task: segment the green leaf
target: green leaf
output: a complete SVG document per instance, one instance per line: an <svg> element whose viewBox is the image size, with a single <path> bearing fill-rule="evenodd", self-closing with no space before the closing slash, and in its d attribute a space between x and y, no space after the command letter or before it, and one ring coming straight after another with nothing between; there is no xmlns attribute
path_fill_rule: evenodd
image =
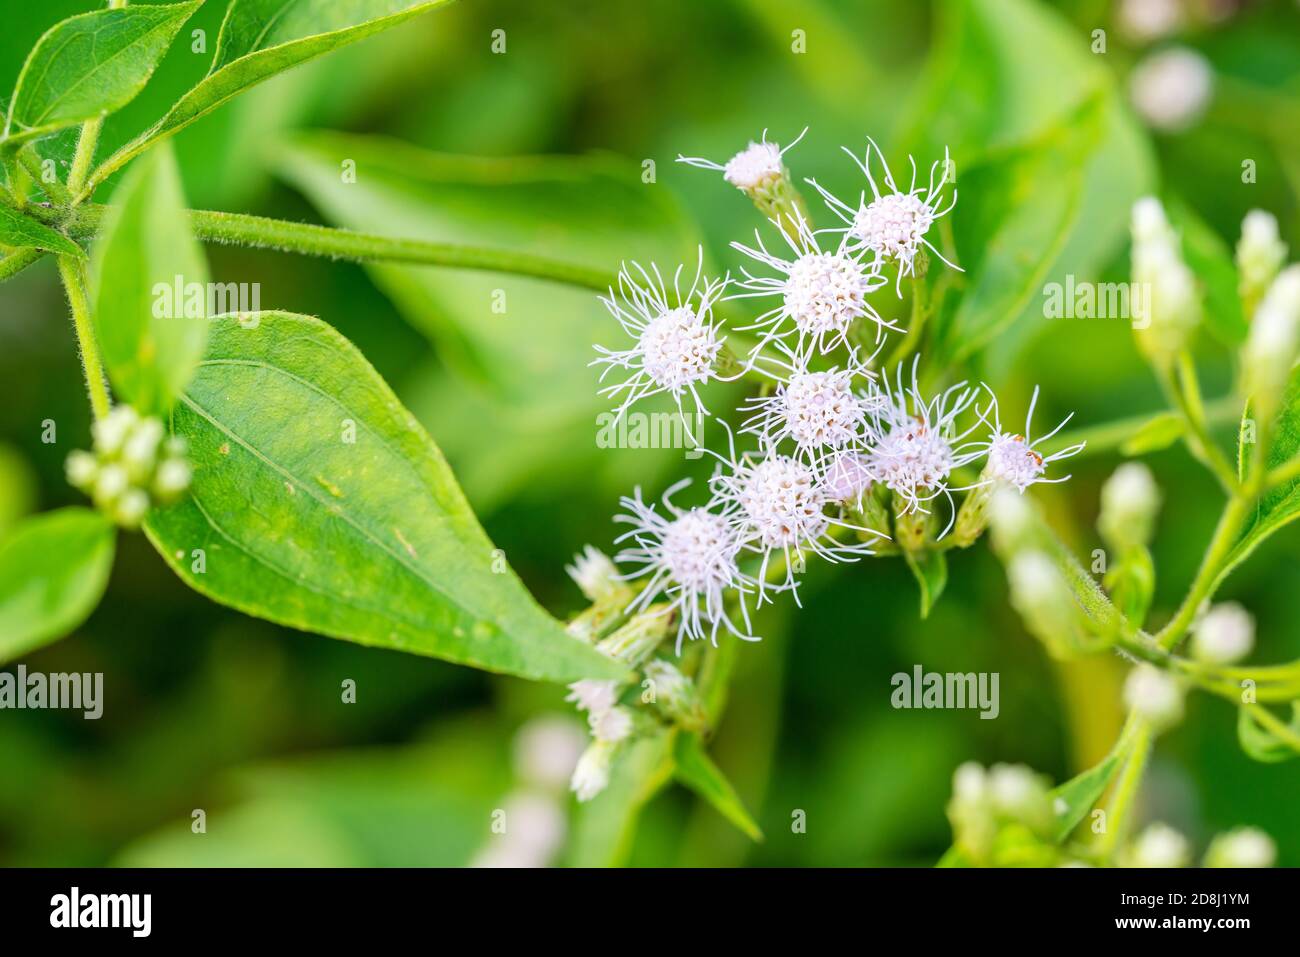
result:
<svg viewBox="0 0 1300 957"><path fill-rule="evenodd" d="M1216 587L1267 538L1286 525L1300 517L1300 480L1292 480L1266 492L1261 496L1251 517L1246 523L1216 582ZM1274 469L1300 453L1300 369L1292 374L1274 430L1272 444L1266 457L1265 469ZM1247 464L1251 459L1251 444L1245 440L1257 435L1251 409L1248 405L1244 411L1239 436L1238 462L1240 475L1244 478Z"/></svg>
<svg viewBox="0 0 1300 957"><path fill-rule="evenodd" d="M1098 764L1056 787L1051 793L1055 816L1052 837L1056 844L1062 844L1093 808L1104 792L1120 765L1121 754L1117 752L1109 755Z"/></svg>
<svg viewBox="0 0 1300 957"><path fill-rule="evenodd" d="M1136 544L1126 549L1113 564L1106 574L1103 583L1113 603L1135 628L1141 628L1150 607L1155 587L1155 566L1150 552L1144 545Z"/></svg>
<svg viewBox="0 0 1300 957"><path fill-rule="evenodd" d="M7 246L17 248L33 248L80 258L84 257L84 253L80 247L70 239L40 222L7 205L0 203L0 246Z"/></svg>
<svg viewBox="0 0 1300 957"><path fill-rule="evenodd" d="M221 29L210 73L180 99L160 121L112 155L92 176L91 188L157 140L171 135L219 106L265 80L299 64L402 23L451 0L232 0Z"/></svg>
<svg viewBox="0 0 1300 957"><path fill-rule="evenodd" d="M22 521L0 545L0 662L8 662L67 635L89 616L103 596L115 553L114 527L99 513L85 508L71 507L37 515Z"/></svg>
<svg viewBox="0 0 1300 957"><path fill-rule="evenodd" d="M525 488L532 494L545 484L568 489L578 480L596 496L614 497L633 484L653 485L680 470L686 449L626 447L621 455L608 455L598 416L612 405L598 394L598 371L585 368L594 343L616 345L622 333L592 291L557 282L490 272L374 263L365 268L408 321L435 342L442 365L419 384L424 397L415 405L457 466L468 494L479 508L496 505ZM479 158L440 154L384 138L333 134L304 134L274 151L278 174L305 194L331 224L373 233L531 254L613 275L622 259L658 263L666 276L684 261L693 275L699 233L666 187L642 184L635 165L610 157ZM339 165L350 158L359 172L356 183L341 182ZM647 401L637 411L667 413L672 403ZM724 388L703 394L710 404L728 405Z"/></svg>
<svg viewBox="0 0 1300 957"><path fill-rule="evenodd" d="M918 584L920 596L920 613L922 620L927 617L944 590L947 580L947 567L945 553L930 551L915 552L904 550L904 557Z"/></svg>
<svg viewBox="0 0 1300 957"><path fill-rule="evenodd" d="M97 11L69 18L54 25L42 36L29 55L19 75L13 98L6 138L12 141L29 139L115 111L130 102L146 85L182 25L200 5L200 0L168 5L147 5Z"/></svg>
<svg viewBox="0 0 1300 957"><path fill-rule="evenodd" d="M695 734L678 734L675 747L675 775L676 779L710 804L724 817L755 842L763 840L762 832L747 810L730 782L704 751L699 736Z"/></svg>
<svg viewBox="0 0 1300 957"><path fill-rule="evenodd" d="M1293 702L1293 716L1289 725L1284 725L1281 732L1266 728L1257 717L1263 706L1243 706L1239 708L1237 728L1239 743L1246 754L1255 760L1266 763L1278 763L1300 755L1300 702Z"/></svg>
<svg viewBox="0 0 1300 957"><path fill-rule="evenodd" d="M272 312L215 318L205 358L172 412L173 431L188 440L195 472L190 496L178 505L152 514L145 529L173 570L197 591L247 613L300 629L529 678L557 681L625 676L622 667L571 636L534 601L478 524L439 450L355 347L328 325L312 317Z"/></svg>
<svg viewBox="0 0 1300 957"><path fill-rule="evenodd" d="M119 395L146 413L164 413L186 385L203 353L207 332L208 272L203 250L189 229L179 172L169 144L163 144L141 160L114 193L115 207L93 248L94 300L93 312L97 336L110 378Z"/></svg>

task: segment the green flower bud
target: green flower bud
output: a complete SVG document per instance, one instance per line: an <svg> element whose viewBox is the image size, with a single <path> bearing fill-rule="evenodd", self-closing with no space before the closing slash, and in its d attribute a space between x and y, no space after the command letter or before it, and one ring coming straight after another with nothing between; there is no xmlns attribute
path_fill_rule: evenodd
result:
<svg viewBox="0 0 1300 957"><path fill-rule="evenodd" d="M1176 678L1149 664L1140 664L1133 669L1126 680L1123 693L1125 704L1133 711L1148 722L1157 733L1169 729L1181 721L1184 712L1183 691Z"/></svg>
<svg viewBox="0 0 1300 957"><path fill-rule="evenodd" d="M65 464L66 475L70 484L84 492L89 492L95 485L99 471L98 461L93 454L80 450L75 450L69 454Z"/></svg>
<svg viewBox="0 0 1300 957"><path fill-rule="evenodd" d="M644 677L650 683L654 694L653 703L663 714L680 727L697 732L707 730L707 720L701 699L693 682L668 661L657 658L647 663L644 669Z"/></svg>
<svg viewBox="0 0 1300 957"><path fill-rule="evenodd" d="M597 650L611 657L622 661L633 667L638 666L660 645L674 619L670 605L657 604L638 614L596 645Z"/></svg>
<svg viewBox="0 0 1300 957"><path fill-rule="evenodd" d="M1188 344L1201 318L1201 304L1195 277L1182 259L1177 235L1168 222L1160 202L1153 197L1145 197L1134 204L1132 220L1133 247L1132 252L1133 279L1139 286L1150 294L1150 314L1146 322L1134 327L1138 348L1156 366L1167 369Z"/></svg>
<svg viewBox="0 0 1300 957"><path fill-rule="evenodd" d="M1277 219L1270 213L1260 210L1251 210L1243 220L1241 237L1236 250L1236 258L1240 280L1239 289L1246 317L1252 316L1258 304L1286 260L1287 246L1280 238Z"/></svg>
<svg viewBox="0 0 1300 957"><path fill-rule="evenodd" d="M1255 413L1263 422L1270 422L1277 412L1292 369L1300 352L1300 265L1292 265L1280 273L1269 288L1253 317L1248 339L1242 354L1243 376L1246 387L1253 400Z"/></svg>

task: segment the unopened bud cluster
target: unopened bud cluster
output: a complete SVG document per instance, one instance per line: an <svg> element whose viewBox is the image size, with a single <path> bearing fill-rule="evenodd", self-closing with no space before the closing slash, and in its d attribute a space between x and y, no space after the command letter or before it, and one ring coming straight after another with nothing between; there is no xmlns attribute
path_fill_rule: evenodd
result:
<svg viewBox="0 0 1300 957"><path fill-rule="evenodd" d="M180 437L167 437L162 422L156 418L142 416L131 406L119 405L92 426L93 452L78 450L71 453L66 461L66 473L70 483L90 496L97 507L124 528L137 528L151 507L169 504L177 500L190 485L192 471L186 459L187 445Z"/></svg>
<svg viewBox="0 0 1300 957"><path fill-rule="evenodd" d="M1178 235L1168 221L1160 201L1153 197L1144 197L1134 205L1132 213L1132 269L1134 282L1150 291L1151 307L1149 321L1135 330L1138 346L1150 361L1159 367L1168 368L1181 351L1186 348L1200 319L1201 305L1195 278L1182 257Z"/></svg>
<svg viewBox="0 0 1300 957"><path fill-rule="evenodd" d="M1046 843L1054 818L1048 780L1024 765L997 764L988 769L974 762L966 762L955 771L953 783L953 795L947 810L953 828L955 844L972 863L979 865L1006 866L1018 864L1044 865L1053 863L1057 852Z"/></svg>

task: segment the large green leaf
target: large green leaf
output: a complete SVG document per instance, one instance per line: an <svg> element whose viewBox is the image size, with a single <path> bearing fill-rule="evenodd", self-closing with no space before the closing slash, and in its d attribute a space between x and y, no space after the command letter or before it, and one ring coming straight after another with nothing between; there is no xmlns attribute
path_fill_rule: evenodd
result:
<svg viewBox="0 0 1300 957"><path fill-rule="evenodd" d="M173 430L188 440L196 473L189 498L150 517L146 529L160 552L184 580L201 593L253 615L309 631L527 677L559 681L623 675L623 668L573 637L537 605L478 524L440 452L362 355L330 326L314 318L283 313L258 313L214 319L208 350L194 378L173 410Z"/></svg>
<svg viewBox="0 0 1300 957"><path fill-rule="evenodd" d="M209 73L171 108L160 121L112 155L92 177L92 188L156 140L171 135L241 93L287 69L401 23L451 0L231 0Z"/></svg>
<svg viewBox="0 0 1300 957"><path fill-rule="evenodd" d="M147 83L183 23L199 7L201 0L185 3L137 6L92 12L62 20L44 34L29 55L18 78L6 133L11 141L29 139L115 111L131 101Z"/></svg>
<svg viewBox="0 0 1300 957"><path fill-rule="evenodd" d="M33 248L78 257L84 256L83 250L70 239L40 222L5 204L0 201L0 246L20 248Z"/></svg>
<svg viewBox="0 0 1300 957"><path fill-rule="evenodd" d="M89 616L102 597L112 564L115 547L114 528L101 514L84 508L66 508L25 519L0 545L0 662L10 661L67 635Z"/></svg>
<svg viewBox="0 0 1300 957"><path fill-rule="evenodd" d="M207 333L208 271L203 251L189 229L179 172L169 144L162 144L141 160L114 194L115 208L94 248L94 319L98 339L109 376L120 395L144 412L164 413L188 381L202 355Z"/></svg>
<svg viewBox="0 0 1300 957"><path fill-rule="evenodd" d="M551 281L479 271L375 263L366 268L410 322L433 339L452 374L426 386L428 422L463 476L475 504L499 499L543 479L571 485L576 475L604 490L655 484L657 474L680 468L683 449L627 448L615 453L597 446L598 415L612 406L596 394L599 373L586 367L596 343L617 346L626 336L591 291ZM277 169L336 225L386 235L546 255L549 259L614 274L623 259L658 264L667 277L683 261L693 277L698 234L665 185L642 182L635 166L606 156L493 159L450 156L375 137L315 134L300 136L276 151ZM471 423L462 416L462 403L471 401L481 419ZM339 174L348 160L355 164L356 182L344 182ZM637 406L639 411L664 411L673 407L668 401ZM705 396L726 408L719 391Z"/></svg>
<svg viewBox="0 0 1300 957"><path fill-rule="evenodd" d="M761 830L747 810L731 783L705 752L697 734L677 734L674 756L675 762L674 771L676 779L708 802L724 817L754 841L761 841L763 837Z"/></svg>

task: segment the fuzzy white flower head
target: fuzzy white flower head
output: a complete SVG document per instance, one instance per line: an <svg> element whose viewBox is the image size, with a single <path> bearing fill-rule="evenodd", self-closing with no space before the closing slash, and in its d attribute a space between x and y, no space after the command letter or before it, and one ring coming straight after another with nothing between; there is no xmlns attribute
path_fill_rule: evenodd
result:
<svg viewBox="0 0 1300 957"><path fill-rule="evenodd" d="M601 300L635 343L629 350L614 350L599 345L594 348L602 355L590 364L604 366L601 381L615 368L631 372L626 380L600 389L600 394L623 399L616 413L620 418L633 403L648 396L666 392L674 398L680 411L684 398L689 394L697 412L706 412L698 392L699 385L718 377L716 365L724 340L712 316L712 309L726 287L729 280L703 280L703 252L701 247L695 277L684 295L682 289L683 266L673 276L672 295L657 267L652 265L649 271L635 263L620 269L617 294L613 288Z"/></svg>
<svg viewBox="0 0 1300 957"><path fill-rule="evenodd" d="M856 442L864 436L873 400L858 394L854 388L855 378L871 375L857 360L855 353L847 367L810 372L803 358L791 355L790 365L781 368L781 381L773 394L752 398L747 409L756 413L741 430L761 436L768 443L774 445L787 438L794 442L799 457L815 465L821 463L825 457Z"/></svg>
<svg viewBox="0 0 1300 957"><path fill-rule="evenodd" d="M751 141L748 146L733 156L724 165L703 158L678 156L676 161L693 166L722 172L726 182L747 193L765 189L774 182L788 176L783 160L784 154L795 146L807 132L806 128L796 139L783 148L776 143L768 141L765 129L759 142Z"/></svg>
<svg viewBox="0 0 1300 957"><path fill-rule="evenodd" d="M614 706L600 713L592 712L589 716L589 725L593 735L597 740L612 743L617 743L624 740L632 733L633 721L631 713L626 707Z"/></svg>
<svg viewBox="0 0 1300 957"><path fill-rule="evenodd" d="M579 723L571 718L553 714L532 718L518 730L513 741L514 765L519 776L526 784L546 789L561 789L576 765L587 739Z"/></svg>
<svg viewBox="0 0 1300 957"><path fill-rule="evenodd" d="M952 470L975 460L983 453L982 444L966 440L978 423L960 431L956 421L976 400L976 392L960 382L932 399L926 400L920 391L914 362L912 386L904 389L901 366L894 385L885 376L882 409L875 426L878 436L868 465L876 478L892 490L902 503L904 513L928 511L927 504L938 496L951 497L947 482Z"/></svg>
<svg viewBox="0 0 1300 957"><path fill-rule="evenodd" d="M846 504L852 502L860 502L875 480L867 456L855 450L850 450L839 453L828 460L823 469L822 476L822 488L828 500L838 504Z"/></svg>
<svg viewBox="0 0 1300 957"><path fill-rule="evenodd" d="M594 740L580 756L570 781L570 787L580 802L585 802L595 797L608 786L612 759L616 745L606 741Z"/></svg>
<svg viewBox="0 0 1300 957"><path fill-rule="evenodd" d="M845 203L812 180L808 181L821 195L828 206L845 224L845 236L854 244L854 248L874 253L880 259L896 261L899 265L898 280L915 272L915 258L923 247L952 268L960 268L947 261L925 237L935 221L951 211L957 200L955 188L946 205L942 195L953 168L949 155L932 165L928 181L924 186L918 186L916 161L909 157L912 170L911 185L903 192L897 185L881 150L874 140L868 137L868 148L862 160L845 148L868 180L872 196L869 202L865 189L861 193L856 208ZM881 190L871 170L871 158L873 149L882 166L885 191Z"/></svg>
<svg viewBox="0 0 1300 957"><path fill-rule="evenodd" d="M641 611L662 594L679 618L678 652L684 637L699 639L707 635L714 643L720 625L740 638L752 640L745 598L752 588L753 580L742 574L736 562L742 543L728 515L706 508L681 509L671 504L671 496L690 483L687 479L669 488L662 499L666 515L642 500L639 488L619 502L627 511L614 519L632 525L632 529L616 539L621 542L631 539L635 544L619 553L615 561L639 566L628 577L651 577L630 608ZM728 592L737 596L744 628L733 621L725 604Z"/></svg>
<svg viewBox="0 0 1300 957"><path fill-rule="evenodd" d="M1175 678L1149 664L1140 664L1131 671L1124 684L1124 701L1129 708L1148 721L1157 731L1166 729L1178 723L1182 718L1184 709L1182 689Z"/></svg>
<svg viewBox="0 0 1300 957"><path fill-rule="evenodd" d="M1057 483L1068 480L1070 476L1052 479L1044 478L1047 466L1053 462L1072 456L1084 448L1084 443L1079 443L1046 456L1037 451L1035 446L1052 438L1071 420L1072 412L1050 432L1032 440L1032 419L1039 393L1036 385L1029 406L1023 435L1004 432L995 398L991 403L994 420L994 431L989 440L985 474L989 479L1012 486L1023 493L1029 486L1040 482Z"/></svg>
<svg viewBox="0 0 1300 957"><path fill-rule="evenodd" d="M875 262L868 263L850 251L843 240L834 251L824 251L807 222L798 217L794 228L780 232L789 247L789 256L779 256L769 252L756 231L754 247L732 242L732 247L780 275L759 277L744 268L745 280L735 283L740 290L727 298L780 297L780 304L763 314L752 326L743 328L764 330L761 346L793 333L799 354L811 349L823 354L847 343L851 328L859 319L873 323L878 341L887 329L898 328L882 319L868 301L868 296L886 282Z"/></svg>
<svg viewBox="0 0 1300 957"><path fill-rule="evenodd" d="M1200 53L1178 46L1151 54L1137 65L1130 78L1130 97L1136 109L1151 126L1167 132L1182 131L1193 125L1203 113L1212 93L1214 79L1211 65Z"/></svg>
<svg viewBox="0 0 1300 957"><path fill-rule="evenodd" d="M572 703L580 710L584 710L594 715L607 711L616 705L618 694L618 682L611 680L602 680L582 679L569 685L570 694L564 699Z"/></svg>
<svg viewBox="0 0 1300 957"><path fill-rule="evenodd" d="M1275 865L1277 854L1276 845L1270 836L1258 828L1248 827L1239 827L1215 837L1206 853L1205 867L1253 868L1267 868Z"/></svg>
<svg viewBox="0 0 1300 957"><path fill-rule="evenodd" d="M1160 822L1156 822L1149 825L1135 840L1130 850L1129 862L1131 866L1146 868L1176 868L1186 866L1190 859L1190 846L1187 840L1180 832Z"/></svg>
<svg viewBox="0 0 1300 957"><path fill-rule="evenodd" d="M1230 664L1241 660L1249 654L1254 645L1255 629L1253 617L1240 605L1234 602L1226 602L1214 606L1205 614L1197 625L1193 637L1193 652L1198 659L1215 664Z"/></svg>

